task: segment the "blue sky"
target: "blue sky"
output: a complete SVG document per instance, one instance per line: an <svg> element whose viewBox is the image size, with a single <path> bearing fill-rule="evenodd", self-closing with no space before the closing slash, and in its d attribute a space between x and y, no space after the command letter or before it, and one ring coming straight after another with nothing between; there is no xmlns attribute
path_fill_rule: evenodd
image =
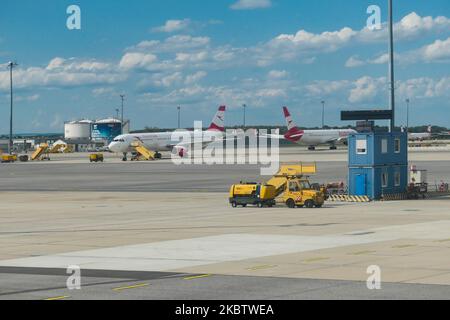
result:
<svg viewBox="0 0 450 320"><path fill-rule="evenodd" d="M86 117L101 118L114 115L120 103L119 93L126 93L126 116L131 119L133 129L147 126L176 127L176 105L183 106L183 126L190 127L195 119L209 122L218 105L228 105L227 125L242 123L242 104L248 104L248 122L252 124L284 124L280 106L288 105L300 126L316 126L320 124L321 101L326 100L328 125L344 125L339 120L339 111L345 109L384 108L388 105L386 52L387 48L386 30L371 31L366 28L367 7L372 4L381 6L383 23L387 20L386 0L307 1L289 0L211 0L174 1L139 0L123 1L89 0L80 1L50 0L43 1L3 0L0 15L0 132L8 132L9 102L9 77L5 63L13 59L20 64L15 71L16 95L15 129L21 132L62 131L63 121ZM405 122L405 98L411 99L412 125L431 123L450 127L450 2L446 0L395 0L398 122ZM68 30L66 26L66 8L73 3L81 7L81 30Z"/></svg>

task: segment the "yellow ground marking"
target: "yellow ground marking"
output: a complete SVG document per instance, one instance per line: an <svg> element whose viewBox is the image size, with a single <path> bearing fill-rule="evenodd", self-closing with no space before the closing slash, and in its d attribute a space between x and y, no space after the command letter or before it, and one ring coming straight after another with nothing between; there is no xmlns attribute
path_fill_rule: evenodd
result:
<svg viewBox="0 0 450 320"><path fill-rule="evenodd" d="M329 259L328 257L319 257L315 258L312 258L304 260L303 259L303 263L312 263L326 260L330 260Z"/></svg>
<svg viewBox="0 0 450 320"><path fill-rule="evenodd" d="M437 240L434 242L442 243L446 242L450 242L450 237L449 239Z"/></svg>
<svg viewBox="0 0 450 320"><path fill-rule="evenodd" d="M362 251L350 253L350 255L364 255L369 254L376 253L376 251L365 250L367 251Z"/></svg>
<svg viewBox="0 0 450 320"><path fill-rule="evenodd" d="M114 291L118 291L117 292L125 290L140 288L145 287L151 285L147 283L141 283L143 284L138 284L134 285L121 287L111 289Z"/></svg>
<svg viewBox="0 0 450 320"><path fill-rule="evenodd" d="M250 271L255 271L260 270L269 269L277 267L277 265L260 265L262 266L257 266L246 269Z"/></svg>
<svg viewBox="0 0 450 320"><path fill-rule="evenodd" d="M185 276L184 280L192 280L205 278L210 277L213 275L211 274L205 274L203 275L194 276L186 277Z"/></svg>
<svg viewBox="0 0 450 320"><path fill-rule="evenodd" d="M50 301L63 300L71 297L69 296L61 296L57 297L53 297L45 299L43 300L47 301Z"/></svg>
<svg viewBox="0 0 450 320"><path fill-rule="evenodd" d="M392 248L397 249L409 248L413 247L417 247L417 245L413 244L407 244L403 245L397 245L392 247Z"/></svg>

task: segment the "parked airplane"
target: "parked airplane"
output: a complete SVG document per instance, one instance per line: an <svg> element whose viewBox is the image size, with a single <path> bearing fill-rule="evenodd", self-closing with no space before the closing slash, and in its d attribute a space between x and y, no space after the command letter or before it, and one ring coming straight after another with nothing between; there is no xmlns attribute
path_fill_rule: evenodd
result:
<svg viewBox="0 0 450 320"><path fill-rule="evenodd" d="M419 141L431 139L434 136L432 132L432 125L428 126L427 132L417 133L408 133L408 136L409 140L414 141Z"/></svg>
<svg viewBox="0 0 450 320"><path fill-rule="evenodd" d="M284 136L280 135L278 136L272 135L268 135L273 138L278 138L282 140L287 140L294 143L307 146L309 150L314 150L318 145L322 145L326 144L330 145L330 150L337 150L336 144L343 142L345 143L347 139L350 134L356 133L356 131L352 129L340 129L306 130L300 130L295 124L287 107L283 107L284 114L287 124L288 132Z"/></svg>
<svg viewBox="0 0 450 320"><path fill-rule="evenodd" d="M156 133L126 134L118 136L112 141L108 147L110 151L117 153L124 153L123 161L127 161L127 153L133 152L132 144L136 141L146 148L155 152L158 159L161 157L160 151L171 151L175 154L177 154L181 157L185 157L191 148L191 144L183 144L178 141L172 141L172 136L173 132L158 132ZM213 138L215 143L216 142L224 139L225 126L224 125L224 118L226 107L221 105L210 126L207 130L209 134L208 136ZM193 132L190 133L192 137ZM211 141L206 143L213 143Z"/></svg>

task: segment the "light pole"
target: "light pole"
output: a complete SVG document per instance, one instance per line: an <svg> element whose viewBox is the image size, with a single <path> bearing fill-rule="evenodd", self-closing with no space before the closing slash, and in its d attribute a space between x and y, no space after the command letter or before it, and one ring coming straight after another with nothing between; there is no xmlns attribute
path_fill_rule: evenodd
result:
<svg viewBox="0 0 450 320"><path fill-rule="evenodd" d="M178 129L181 129L181 106L179 106L177 107L178 115Z"/></svg>
<svg viewBox="0 0 450 320"><path fill-rule="evenodd" d="M8 67L10 68L10 129L8 150L9 154L11 154L13 149L13 68L17 66L18 64L12 61L8 63Z"/></svg>
<svg viewBox="0 0 450 320"><path fill-rule="evenodd" d="M124 122L124 103L125 95L123 94L120 95L121 99L121 134L123 134L123 129L124 125L123 120Z"/></svg>
<svg viewBox="0 0 450 320"><path fill-rule="evenodd" d="M116 110L116 119L119 119L119 110L120 112L119 108L114 109Z"/></svg>
<svg viewBox="0 0 450 320"><path fill-rule="evenodd" d="M408 98L406 99L407 111L407 132L409 132L409 115L410 99Z"/></svg>
<svg viewBox="0 0 450 320"><path fill-rule="evenodd" d="M322 129L324 129L325 125L325 101L321 101L322 105Z"/></svg>
<svg viewBox="0 0 450 320"><path fill-rule="evenodd" d="M243 128L245 131L246 125L246 109L247 105L245 104L243 104L243 112L244 110L243 115Z"/></svg>
<svg viewBox="0 0 450 320"><path fill-rule="evenodd" d="M395 128L395 85L394 62L394 41L393 18L393 0L388 0L389 21L388 26L389 24L389 65L390 87L390 105L392 112L392 117L390 127L390 132L394 132Z"/></svg>

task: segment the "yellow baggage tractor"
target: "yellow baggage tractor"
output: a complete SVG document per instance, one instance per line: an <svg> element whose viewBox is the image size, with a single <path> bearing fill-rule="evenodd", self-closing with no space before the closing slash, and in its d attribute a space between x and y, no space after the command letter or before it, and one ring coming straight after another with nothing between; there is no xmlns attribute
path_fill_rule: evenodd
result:
<svg viewBox="0 0 450 320"><path fill-rule="evenodd" d="M90 160L91 164L93 162L102 162L104 161L104 157L103 154L91 154L90 156Z"/></svg>
<svg viewBox="0 0 450 320"><path fill-rule="evenodd" d="M269 207L273 207L276 203L275 199L276 197L276 189L274 186L262 184L252 183L247 183L243 184L233 185L230 190L230 198L229 200L232 207L242 206L245 207L248 205L255 205L261 208L265 206Z"/></svg>
<svg viewBox="0 0 450 320"><path fill-rule="evenodd" d="M4 163L11 163L17 161L17 155L3 154L1 157L1 162Z"/></svg>

